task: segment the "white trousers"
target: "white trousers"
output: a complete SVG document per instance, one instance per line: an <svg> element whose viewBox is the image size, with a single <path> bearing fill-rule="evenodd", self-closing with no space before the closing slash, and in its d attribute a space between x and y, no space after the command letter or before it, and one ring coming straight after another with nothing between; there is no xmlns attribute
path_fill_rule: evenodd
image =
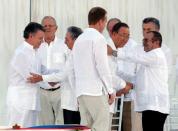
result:
<svg viewBox="0 0 178 131"><path fill-rule="evenodd" d="M79 103L79 107L81 118L81 124L90 127L92 131L108 131L109 129L109 114L110 116L109 110L108 97L103 95L104 96L91 96L83 95L79 97L78 98Z"/></svg>
<svg viewBox="0 0 178 131"><path fill-rule="evenodd" d="M13 126L16 124L17 124L21 127L27 127L36 126L37 121L38 117L39 111L33 110L27 110L16 107L10 106L8 108L8 113L7 117L8 115L7 121L8 119L8 126L12 127Z"/></svg>
<svg viewBox="0 0 178 131"><path fill-rule="evenodd" d="M131 112L132 116L131 117L132 119L132 131L142 131L143 130L142 127L142 114L134 111L134 103L133 101L131 107L132 111L131 109L132 114Z"/></svg>
<svg viewBox="0 0 178 131"><path fill-rule="evenodd" d="M61 89L58 89L54 91L50 91L42 89L40 89L40 96L41 110L39 116L39 124L42 125L58 124L62 124L64 123L63 120L63 110L61 108Z"/></svg>
<svg viewBox="0 0 178 131"><path fill-rule="evenodd" d="M111 131L112 125L113 113L110 113L109 120L109 127L108 131Z"/></svg>

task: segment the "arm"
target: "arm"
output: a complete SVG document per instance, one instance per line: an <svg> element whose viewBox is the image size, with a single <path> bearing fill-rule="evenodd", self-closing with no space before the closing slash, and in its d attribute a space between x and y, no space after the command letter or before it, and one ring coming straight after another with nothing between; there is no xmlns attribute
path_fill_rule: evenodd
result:
<svg viewBox="0 0 178 131"><path fill-rule="evenodd" d="M136 50L131 51L133 52L127 52L121 48L119 50L118 48L117 54L117 58L120 59L127 61L136 63L144 65L148 65L148 66L153 64L157 62L157 57L155 53L153 51L147 52Z"/></svg>
<svg viewBox="0 0 178 131"><path fill-rule="evenodd" d="M64 80L66 77L66 73L62 71L61 72L49 74L47 75L42 75L34 73L30 73L31 76L26 79L31 83L36 83L41 81L50 82L58 82Z"/></svg>
<svg viewBox="0 0 178 131"><path fill-rule="evenodd" d="M116 96L121 96L123 94L127 94L130 90L130 89L134 88L133 87L132 83L126 82L126 86L122 89L121 89L116 92Z"/></svg>
<svg viewBox="0 0 178 131"><path fill-rule="evenodd" d="M113 89L112 86L111 73L109 69L108 59L107 54L107 45L105 39L104 38L97 41L93 45L93 49L94 57L96 64L96 68L101 79L109 95L109 104L112 104L115 98L115 94Z"/></svg>
<svg viewBox="0 0 178 131"><path fill-rule="evenodd" d="M126 81L131 82L129 83L135 84L136 73L138 72L140 65L138 64L132 63L127 63L126 66L128 67L123 69L125 70L119 69L119 65L118 64L118 68L116 72L117 75Z"/></svg>
<svg viewBox="0 0 178 131"><path fill-rule="evenodd" d="M13 58L10 64L13 69L26 81L27 78L30 74L31 69L32 71L31 63L29 62L31 62L26 54L22 53L17 53Z"/></svg>
<svg viewBox="0 0 178 131"><path fill-rule="evenodd" d="M113 85L113 86L116 91L122 89L126 86L126 82L118 76L117 75L113 75L112 79Z"/></svg>
<svg viewBox="0 0 178 131"><path fill-rule="evenodd" d="M54 71L52 72L54 73L43 75L36 74L34 73L30 73L31 77L30 76L27 80L31 82L32 83L36 83L41 81L48 82L60 82L66 79L66 78L70 72L71 68L70 70L70 64L69 66L70 62L68 61L67 61L64 68L59 71L58 69L58 72Z"/></svg>
<svg viewBox="0 0 178 131"><path fill-rule="evenodd" d="M47 75L42 75L43 80L49 82L59 82L63 81L69 76L73 69L72 66L72 62L71 57L69 57L64 66L61 70L56 73L55 71L54 73Z"/></svg>
<svg viewBox="0 0 178 131"><path fill-rule="evenodd" d="M101 79L108 93L111 94L113 93L112 82L111 77L112 79L111 71L110 73L109 67L107 53L107 46L106 42L104 38L102 40L102 38L100 39L93 44L93 51L96 67L96 68Z"/></svg>

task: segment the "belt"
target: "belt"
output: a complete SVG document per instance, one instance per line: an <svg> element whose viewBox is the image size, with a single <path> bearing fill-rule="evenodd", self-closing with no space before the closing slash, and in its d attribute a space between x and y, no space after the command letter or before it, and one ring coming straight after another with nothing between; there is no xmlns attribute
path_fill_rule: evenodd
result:
<svg viewBox="0 0 178 131"><path fill-rule="evenodd" d="M50 91L54 91L60 88L60 86L56 88L46 89L45 89L41 87L40 88L44 90Z"/></svg>

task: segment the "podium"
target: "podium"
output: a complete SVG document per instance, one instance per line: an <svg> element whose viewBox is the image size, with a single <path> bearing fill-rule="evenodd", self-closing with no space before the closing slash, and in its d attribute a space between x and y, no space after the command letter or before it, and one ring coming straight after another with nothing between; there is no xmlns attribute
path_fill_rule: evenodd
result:
<svg viewBox="0 0 178 131"><path fill-rule="evenodd" d="M54 130L65 131L91 131L91 129L85 126L79 125L75 125L68 124L64 125L48 125L36 126L25 128L21 128L17 126L17 128L15 129L16 128L12 129L14 128L8 128L0 129L0 130L17 130L32 131L40 130L43 131L54 131L52 130L56 131Z"/></svg>

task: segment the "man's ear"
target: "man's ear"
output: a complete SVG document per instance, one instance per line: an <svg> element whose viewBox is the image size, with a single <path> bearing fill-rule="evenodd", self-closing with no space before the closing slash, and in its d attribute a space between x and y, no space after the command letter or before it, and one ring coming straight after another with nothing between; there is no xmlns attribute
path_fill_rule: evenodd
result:
<svg viewBox="0 0 178 131"><path fill-rule="evenodd" d="M56 31L58 28L58 26L56 26Z"/></svg>
<svg viewBox="0 0 178 131"><path fill-rule="evenodd" d="M102 20L101 19L96 23L100 26L102 24Z"/></svg>
<svg viewBox="0 0 178 131"><path fill-rule="evenodd" d="M29 35L29 38L32 38L33 36L33 34L31 32Z"/></svg>
<svg viewBox="0 0 178 131"><path fill-rule="evenodd" d="M159 42L158 40L155 40L155 46L160 47Z"/></svg>

